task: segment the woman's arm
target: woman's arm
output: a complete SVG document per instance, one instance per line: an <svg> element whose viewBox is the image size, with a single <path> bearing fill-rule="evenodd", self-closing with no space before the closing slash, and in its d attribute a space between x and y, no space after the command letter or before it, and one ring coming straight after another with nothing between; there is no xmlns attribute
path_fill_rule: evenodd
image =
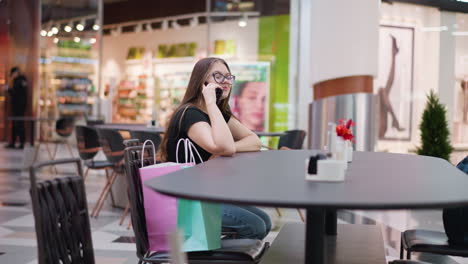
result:
<svg viewBox="0 0 468 264"><path fill-rule="evenodd" d="M228 123L229 128L233 136L235 143L235 152L240 152L259 151L261 147L261 142L258 136L242 124L235 118L231 117Z"/></svg>
<svg viewBox="0 0 468 264"><path fill-rule="evenodd" d="M221 112L216 104L215 88L218 86L209 84L204 88L203 93L205 100L206 110L207 110L211 125L206 122L197 122L190 127L188 131L188 135L194 142L207 151L215 155L227 155L229 156L234 154L236 149L233 136Z"/></svg>

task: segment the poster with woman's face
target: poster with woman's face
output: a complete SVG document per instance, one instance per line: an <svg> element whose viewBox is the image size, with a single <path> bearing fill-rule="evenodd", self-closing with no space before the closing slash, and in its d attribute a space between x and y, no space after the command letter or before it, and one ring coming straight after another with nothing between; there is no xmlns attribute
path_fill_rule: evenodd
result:
<svg viewBox="0 0 468 264"><path fill-rule="evenodd" d="M268 81L269 75L269 65L261 63L262 64L232 64L231 69L232 75L236 75L236 81L233 87L230 104L232 113L238 118L240 122L248 128L255 131L266 131L268 112L268 99L269 85Z"/></svg>

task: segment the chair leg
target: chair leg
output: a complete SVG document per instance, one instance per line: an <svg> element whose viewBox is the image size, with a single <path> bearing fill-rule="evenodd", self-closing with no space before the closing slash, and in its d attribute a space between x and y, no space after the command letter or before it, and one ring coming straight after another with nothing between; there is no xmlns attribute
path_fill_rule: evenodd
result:
<svg viewBox="0 0 468 264"><path fill-rule="evenodd" d="M83 176L83 181L85 181L89 171L89 167L87 167Z"/></svg>
<svg viewBox="0 0 468 264"><path fill-rule="evenodd" d="M66 141L65 144L67 147L70 154L73 159L74 157L73 153L72 148L68 141Z"/></svg>
<svg viewBox="0 0 468 264"><path fill-rule="evenodd" d="M51 159L55 160L57 152L58 152L59 144L60 143L55 143L55 147L53 153L53 158Z"/></svg>
<svg viewBox="0 0 468 264"><path fill-rule="evenodd" d="M107 196L109 189L110 188L112 179L114 178L115 172L113 172L108 180L107 180L105 185L102 190L94 209L93 210L93 214L96 219L105 201L105 199Z"/></svg>
<svg viewBox="0 0 468 264"><path fill-rule="evenodd" d="M131 230L130 229L132 226L132 219L130 218L127 228L127 230Z"/></svg>
<svg viewBox="0 0 468 264"><path fill-rule="evenodd" d="M36 162L39 150L40 150L41 143L40 140L38 144L36 148L35 146L35 150L33 159L33 163Z"/></svg>
<svg viewBox="0 0 468 264"><path fill-rule="evenodd" d="M107 187L105 191L104 195L99 206L97 210L98 210L96 214L96 219L103 206L109 192L112 187L112 186L116 179L119 174L118 173L114 173L113 177L111 177L110 182L106 187Z"/></svg>
<svg viewBox="0 0 468 264"><path fill-rule="evenodd" d="M122 215L120 220L119 225L122 225L129 211L130 207L130 203L128 202L124 211Z"/></svg>
<svg viewBox="0 0 468 264"><path fill-rule="evenodd" d="M302 209L297 208L298 213L303 223L304 221L305 223L305 219L303 214L301 210Z"/></svg>
<svg viewBox="0 0 468 264"><path fill-rule="evenodd" d="M110 183L110 179L108 178L106 178L106 183L103 188L98 199L94 208L91 214L92 217L97 217L97 209L99 206L107 188L107 187ZM115 172L113 172L110 177L111 179L114 176ZM107 170L106 171L107 173Z"/></svg>
<svg viewBox="0 0 468 264"><path fill-rule="evenodd" d="M411 251L407 249L407 254L406 259L409 260L411 259Z"/></svg>
<svg viewBox="0 0 468 264"><path fill-rule="evenodd" d="M277 208L275 208L277 213L280 218L282 215L279 209L280 208L275 207Z"/></svg>
<svg viewBox="0 0 468 264"><path fill-rule="evenodd" d="M114 208L115 206L115 202L113 192L111 187L110 191L111 199L111 203ZM106 177L107 180L109 180L108 169L105 169Z"/></svg>
<svg viewBox="0 0 468 264"><path fill-rule="evenodd" d="M404 256L404 252L403 241L403 233L401 233L400 249L400 259L402 260Z"/></svg>
<svg viewBox="0 0 468 264"><path fill-rule="evenodd" d="M46 149L50 159L53 160L53 156L48 143L45 143Z"/></svg>

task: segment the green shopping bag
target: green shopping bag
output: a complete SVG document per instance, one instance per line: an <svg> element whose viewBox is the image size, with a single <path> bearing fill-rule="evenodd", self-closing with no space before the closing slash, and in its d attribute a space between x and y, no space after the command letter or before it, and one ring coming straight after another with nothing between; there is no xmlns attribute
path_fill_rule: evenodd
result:
<svg viewBox="0 0 468 264"><path fill-rule="evenodd" d="M220 204L192 200L178 199L178 210L177 225L178 229L182 230L184 234L184 240L183 249L185 252L198 251L205 251L221 248L221 208Z"/></svg>
<svg viewBox="0 0 468 264"><path fill-rule="evenodd" d="M198 251L206 251L221 248L221 204L182 199L177 199L177 228L183 231L184 235L184 242L183 249L185 252ZM189 139L180 139L176 148L176 160L179 164L178 156L179 144L183 142L185 158L186 163L196 164L194 152L196 153L201 163L203 163L202 158L193 144ZM183 166L182 169L189 168L193 166Z"/></svg>

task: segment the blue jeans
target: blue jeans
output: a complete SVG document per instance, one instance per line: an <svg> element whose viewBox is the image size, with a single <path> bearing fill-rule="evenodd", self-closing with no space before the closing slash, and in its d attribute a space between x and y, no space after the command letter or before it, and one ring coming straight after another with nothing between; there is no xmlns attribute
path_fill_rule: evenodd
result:
<svg viewBox="0 0 468 264"><path fill-rule="evenodd" d="M251 206L241 206L226 204L222 204L222 227L228 228L234 230L237 234L239 238L262 239L268 234L271 229L271 221L269 216L263 211L255 207Z"/></svg>

